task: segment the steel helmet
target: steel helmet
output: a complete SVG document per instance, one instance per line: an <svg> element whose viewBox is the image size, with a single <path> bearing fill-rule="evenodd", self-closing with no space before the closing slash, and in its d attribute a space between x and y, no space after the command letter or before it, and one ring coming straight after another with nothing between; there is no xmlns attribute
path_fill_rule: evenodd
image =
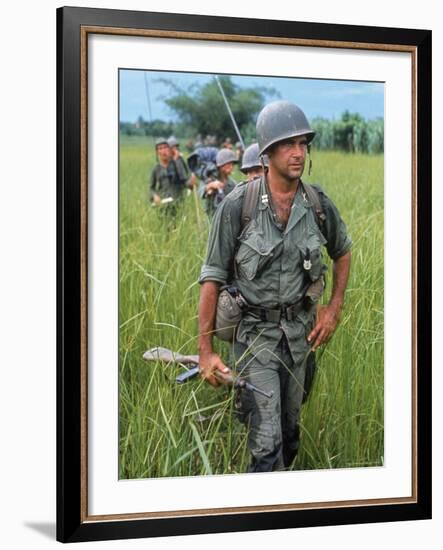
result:
<svg viewBox="0 0 443 550"><path fill-rule="evenodd" d="M309 144L315 136L315 132L312 130L306 117L302 110L297 105L285 100L279 100L266 105L258 115L256 126L256 133L259 145L259 155L263 154L270 146L280 141L293 137L306 135Z"/></svg>
<svg viewBox="0 0 443 550"><path fill-rule="evenodd" d="M237 156L236 155L232 150L225 148L219 150L216 156L216 166L219 167L232 162L234 163L238 162Z"/></svg>
<svg viewBox="0 0 443 550"><path fill-rule="evenodd" d="M169 145L168 140L162 137L155 139L155 147L156 147L163 144Z"/></svg>
<svg viewBox="0 0 443 550"><path fill-rule="evenodd" d="M258 143L253 143L246 148L243 155L242 162L241 170L244 174L248 170L254 168L261 167L262 165L259 154L259 147ZM264 162L265 166L268 166L268 159L266 155L264 155Z"/></svg>
<svg viewBox="0 0 443 550"><path fill-rule="evenodd" d="M168 145L171 147L179 146L179 143L177 139L173 135L169 137L167 141Z"/></svg>

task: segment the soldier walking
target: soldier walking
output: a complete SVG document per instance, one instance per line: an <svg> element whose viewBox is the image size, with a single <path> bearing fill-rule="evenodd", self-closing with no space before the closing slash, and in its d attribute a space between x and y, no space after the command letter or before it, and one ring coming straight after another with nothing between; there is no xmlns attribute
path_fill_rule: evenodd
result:
<svg viewBox="0 0 443 550"><path fill-rule="evenodd" d="M167 141L171 149L172 157L173 161L175 162L178 175L181 180L186 182L186 187L191 188L196 184L196 178L195 174L191 173L185 160L183 156L180 151L180 145L178 141L174 136L170 136Z"/></svg>
<svg viewBox="0 0 443 550"><path fill-rule="evenodd" d="M234 166L237 161L236 155L232 150L224 148L218 151L215 161L216 165L216 174L212 175L200 183L200 195L203 200L205 210L208 216L212 217L223 199L236 187L237 183L231 176Z"/></svg>
<svg viewBox="0 0 443 550"><path fill-rule="evenodd" d="M249 182L238 184L218 207L211 226L207 254L200 276L201 289L199 311L199 351L202 376L212 385L219 384L214 371L229 373L229 369L213 350L212 343L220 287L228 283L242 298L242 315L233 340L233 349L237 370L252 383L273 395L269 398L247 392L240 393L242 417L248 426L248 446L251 456L249 472L266 472L291 468L299 447L299 416L304 394L307 358L313 359L313 352L330 338L336 329L343 305L350 267L351 241L344 223L335 205L319 186L309 186L301 180L310 145L315 134L302 110L291 102L279 101L267 105L258 116L256 128L260 155L267 154L269 165L264 175ZM318 308L311 294L312 285L322 288L325 269L322 258L323 245L333 262L333 284L329 304ZM243 202L249 202L253 188L257 198L253 213L245 223L242 214Z"/></svg>
<svg viewBox="0 0 443 550"><path fill-rule="evenodd" d="M152 204L156 206L166 206L165 210L171 212L176 209L173 204L181 199L187 186L188 178L187 174L184 174L178 169L173 157L171 148L167 140L163 138L156 139L155 148L158 163L153 168L150 179L149 192L149 199Z"/></svg>
<svg viewBox="0 0 443 550"><path fill-rule="evenodd" d="M240 170L247 176L247 180L249 181L255 178L263 175L263 168L268 166L267 156L263 154L263 165L260 158L259 151L259 147L258 143L253 143L245 149L242 159L242 162Z"/></svg>

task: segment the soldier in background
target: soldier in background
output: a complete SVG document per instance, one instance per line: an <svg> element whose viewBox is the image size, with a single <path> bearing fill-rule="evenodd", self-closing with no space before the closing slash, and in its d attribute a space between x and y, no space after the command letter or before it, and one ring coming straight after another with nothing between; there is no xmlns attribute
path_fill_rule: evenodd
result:
<svg viewBox="0 0 443 550"><path fill-rule="evenodd" d="M226 137L223 143L222 144L222 148L224 149L228 149L232 150L233 148L232 142L231 139L232 138Z"/></svg>
<svg viewBox="0 0 443 550"><path fill-rule="evenodd" d="M237 183L231 176L234 166L237 161L236 153L229 149L222 149L217 153L215 161L216 167L214 173L208 175L207 179L201 182L200 189L200 195L204 202L204 208L207 214L212 217L218 206L222 201L235 187Z"/></svg>
<svg viewBox="0 0 443 550"><path fill-rule="evenodd" d="M263 175L263 166L259 156L259 147L258 143L254 143L247 147L244 153L240 170L247 176L247 180L250 181L256 177ZM268 165L268 159L266 155L263 155L263 162L265 167L269 166Z"/></svg>
<svg viewBox="0 0 443 550"><path fill-rule="evenodd" d="M215 135L211 134L210 133L207 137L207 145L211 147L216 147L217 143L217 139Z"/></svg>
<svg viewBox="0 0 443 550"><path fill-rule="evenodd" d="M200 133L198 133L195 139L194 150L198 149L202 147L204 147L202 135Z"/></svg>
<svg viewBox="0 0 443 550"><path fill-rule="evenodd" d="M192 139L188 139L186 142L185 147L188 153L192 153L194 149L194 143Z"/></svg>
<svg viewBox="0 0 443 550"><path fill-rule="evenodd" d="M175 163L179 179L185 181L186 187L191 188L195 185L196 181L195 174L191 173L185 160L179 149L179 142L174 136L170 136L167 141L172 153L172 159Z"/></svg>
<svg viewBox="0 0 443 550"><path fill-rule="evenodd" d="M156 154L158 163L154 166L151 174L149 188L149 200L155 206L163 205L173 203L183 197L183 193L186 188L187 182L187 177L180 173L174 160L171 148L167 140L163 138L158 138L155 143ZM172 212L172 207L167 209Z"/></svg>

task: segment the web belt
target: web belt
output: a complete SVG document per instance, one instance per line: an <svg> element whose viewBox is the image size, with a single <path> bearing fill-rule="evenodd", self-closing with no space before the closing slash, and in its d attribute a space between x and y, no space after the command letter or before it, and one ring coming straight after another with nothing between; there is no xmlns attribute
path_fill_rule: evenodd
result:
<svg viewBox="0 0 443 550"><path fill-rule="evenodd" d="M289 306L283 306L277 309L266 308L257 306L248 305L247 309L245 310L254 315L258 316L261 320L270 322L279 323L281 319L286 319L284 320L290 321L294 320L299 313L304 309L304 304L303 300L299 300L301 301Z"/></svg>

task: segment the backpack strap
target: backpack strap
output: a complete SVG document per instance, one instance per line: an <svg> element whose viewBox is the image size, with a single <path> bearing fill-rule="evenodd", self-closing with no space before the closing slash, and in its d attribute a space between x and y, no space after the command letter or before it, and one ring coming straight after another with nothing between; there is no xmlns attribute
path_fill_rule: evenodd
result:
<svg viewBox="0 0 443 550"><path fill-rule="evenodd" d="M241 230L251 221L254 214L257 206L260 189L261 178L255 178L246 184L246 190L244 195L242 204L241 221Z"/></svg>
<svg viewBox="0 0 443 550"><path fill-rule="evenodd" d="M253 218L257 205L259 196L261 179L257 177L247 183L245 193L243 197L240 224L240 229L239 236L245 227ZM235 276L238 276L236 263L234 259L232 269ZM235 249L234 258L238 250L239 245L237 241Z"/></svg>
<svg viewBox="0 0 443 550"><path fill-rule="evenodd" d="M247 184L245 194L243 198L241 217L241 230L250 222L255 212L259 197L261 178L255 178ZM326 216L322 207L318 191L311 185L302 182L302 187L314 209L315 217L317 224L322 232Z"/></svg>
<svg viewBox="0 0 443 550"><path fill-rule="evenodd" d="M311 203L314 209L315 217L318 226L321 231L323 231L323 226L326 219L326 216L322 207L320 199L318 192L312 185L308 184L302 182L302 185L307 197Z"/></svg>

